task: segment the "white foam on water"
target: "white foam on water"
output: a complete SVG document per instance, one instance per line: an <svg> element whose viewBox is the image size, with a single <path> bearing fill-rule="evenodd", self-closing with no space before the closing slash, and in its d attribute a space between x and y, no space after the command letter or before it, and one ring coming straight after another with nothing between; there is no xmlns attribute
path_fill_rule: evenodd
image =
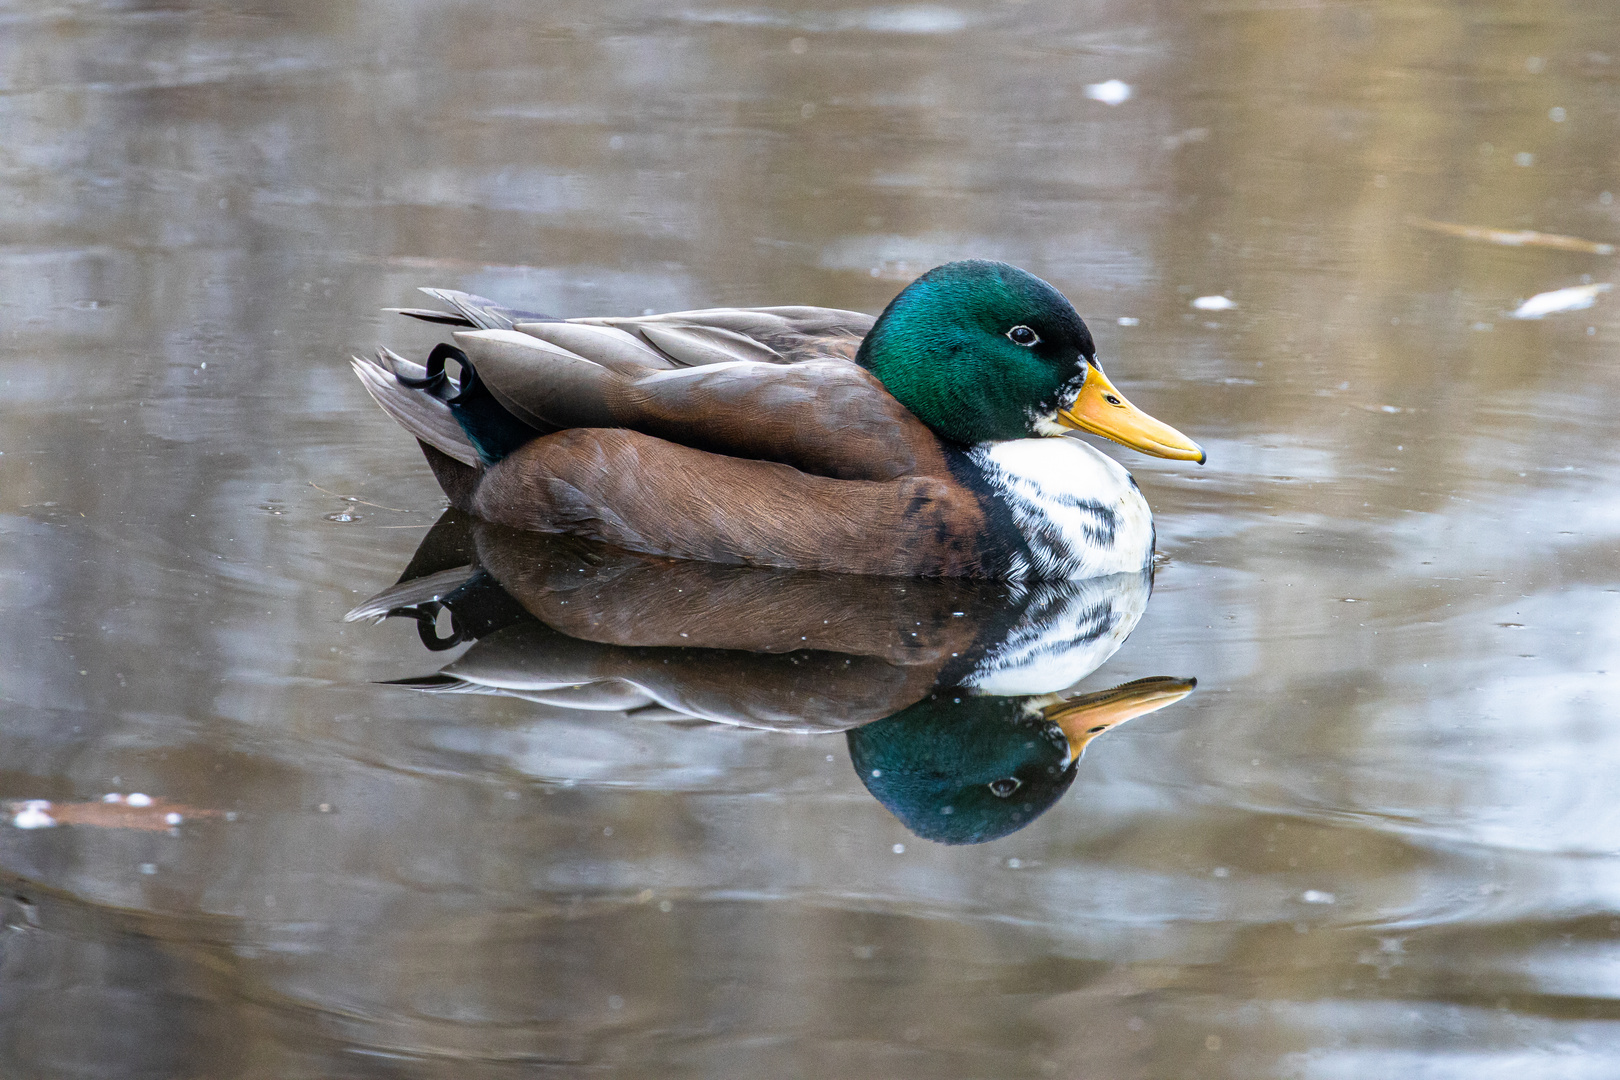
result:
<svg viewBox="0 0 1620 1080"><path fill-rule="evenodd" d="M1111 106L1116 106L1125 102L1132 96L1133 91L1130 85L1118 79L1111 79L1104 82L1087 85L1084 94L1089 98Z"/></svg>
<svg viewBox="0 0 1620 1080"><path fill-rule="evenodd" d="M50 816L51 802L42 800L31 800L22 804L22 808L14 815L13 824L18 829L29 829L50 828L57 824L54 818Z"/></svg>
<svg viewBox="0 0 1620 1080"><path fill-rule="evenodd" d="M1540 319L1550 314L1587 309L1593 305L1597 296L1613 287L1612 283L1595 283L1586 285L1575 286L1533 295L1511 313L1511 317L1519 319Z"/></svg>

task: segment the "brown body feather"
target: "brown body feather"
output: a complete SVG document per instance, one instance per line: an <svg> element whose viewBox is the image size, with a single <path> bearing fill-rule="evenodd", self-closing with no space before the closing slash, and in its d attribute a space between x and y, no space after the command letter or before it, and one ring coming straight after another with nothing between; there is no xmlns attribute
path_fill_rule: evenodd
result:
<svg viewBox="0 0 1620 1080"><path fill-rule="evenodd" d="M965 487L938 476L905 476L889 481L841 480L808 473L781 463L724 456L621 428L576 428L537 438L485 472L467 509L489 520L537 531L574 533L642 552L726 563L885 575L970 576L981 572L978 536L985 518L976 498Z"/></svg>

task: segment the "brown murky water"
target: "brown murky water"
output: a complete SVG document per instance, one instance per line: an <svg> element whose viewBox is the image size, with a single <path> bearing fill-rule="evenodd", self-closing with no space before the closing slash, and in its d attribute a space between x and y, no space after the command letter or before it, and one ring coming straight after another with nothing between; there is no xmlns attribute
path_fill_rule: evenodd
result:
<svg viewBox="0 0 1620 1080"><path fill-rule="evenodd" d="M1615 281L1620 213L1620 11L1609 0L912 4L272 3L250 6L9 2L0 8L0 443L0 1072L9 1077L627 1076L1601 1078L1620 1075L1620 740L1611 717L1620 676L1620 293L1569 294L1538 320L1510 316L1532 294ZM1006 258L1054 281L1090 320L1118 384L1211 451L1202 470L1120 452L1154 505L1163 560L1144 614L1142 582L1040 600L1133 636L1077 693L1153 676L1196 676L1196 693L1095 741L1067 792L1029 826L977 846L923 840L868 790L850 760L895 745L843 727L910 709L958 676L946 654L994 647L1035 601L992 591L658 575L567 544L536 552L451 520L415 447L368 401L343 360L382 341L418 351L432 335L379 313L433 283L569 316L732 304L809 303L875 310L922 268L964 255ZM345 613L396 582L426 538L408 618L344 623ZM584 570L591 616L627 628L617 645L570 636L561 578ZM637 640L687 587L700 642ZM797 652L783 610L829 620Z"/></svg>

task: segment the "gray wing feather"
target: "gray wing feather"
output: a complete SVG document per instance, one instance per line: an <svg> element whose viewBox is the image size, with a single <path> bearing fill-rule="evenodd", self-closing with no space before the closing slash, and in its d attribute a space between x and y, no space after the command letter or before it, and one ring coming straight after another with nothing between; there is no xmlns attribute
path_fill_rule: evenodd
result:
<svg viewBox="0 0 1620 1080"><path fill-rule="evenodd" d="M664 348L677 362L687 365L744 359L783 363L830 355L853 356L854 348L876 322L872 316L848 310L801 306L762 308L718 308L635 317L611 317L568 320L572 323L605 326L622 329L664 349L660 339L670 341L680 353Z"/></svg>
<svg viewBox="0 0 1620 1080"><path fill-rule="evenodd" d="M741 360L770 363L783 363L783 357L774 350L744 335L721 328L699 325L660 325L648 324L638 328L646 339L684 366L704 366Z"/></svg>
<svg viewBox="0 0 1620 1080"><path fill-rule="evenodd" d="M875 320L859 312L819 307L717 308L636 317L559 320L518 312L480 296L455 290L422 289L452 310L397 309L412 317L468 329L453 334L498 402L538 430L626 426L723 452L781 460L828 475L881 478L901 474L914 463L888 412L904 412L841 369ZM375 361L356 361L356 370L374 399L412 434L464 464L478 467L478 457L447 406L434 396L402 387L392 375L421 378L426 370L384 350ZM761 428L756 417L794 407L803 410L804 445ZM715 380L664 386L642 382L651 375L741 363L715 370ZM851 428L877 435L896 451L822 438L822 430ZM760 370L790 368L807 361L821 362L777 379Z"/></svg>
<svg viewBox="0 0 1620 1080"><path fill-rule="evenodd" d="M612 327L571 322L519 322L514 329L597 363L619 374L634 376L651 370L668 369L676 366L671 360L634 334Z"/></svg>
<svg viewBox="0 0 1620 1080"><path fill-rule="evenodd" d="M495 398L515 415L539 429L617 426L607 402L618 376L605 367L571 351L515 330L458 331L454 336Z"/></svg>

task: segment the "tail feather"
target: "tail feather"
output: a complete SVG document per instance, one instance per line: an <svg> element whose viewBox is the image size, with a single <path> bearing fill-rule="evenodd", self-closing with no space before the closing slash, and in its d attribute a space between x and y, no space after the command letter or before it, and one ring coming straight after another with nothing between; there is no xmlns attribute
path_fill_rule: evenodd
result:
<svg viewBox="0 0 1620 1080"><path fill-rule="evenodd" d="M451 568L432 574L398 583L368 599L346 613L344 621L382 620L392 612L442 600L469 582L478 573L471 565Z"/></svg>
<svg viewBox="0 0 1620 1080"><path fill-rule="evenodd" d="M538 322L557 321L552 316L510 308L484 297L456 290L425 287L418 290L454 308L455 315L443 312L422 311L417 309L402 309L400 313L431 322L456 324L457 316L468 325L480 329L512 329L516 321Z"/></svg>
<svg viewBox="0 0 1620 1080"><path fill-rule="evenodd" d="M382 309L388 313L399 314L430 323L477 329L477 324L465 316L458 313L448 312L435 309L401 308L390 307Z"/></svg>
<svg viewBox="0 0 1620 1080"><path fill-rule="evenodd" d="M352 358L352 366L368 392L379 406L415 437L463 464L476 468L480 467L479 455L446 404L432 395L409 389L398 382L395 371L411 376L409 369L399 370L392 366L395 362L409 363L381 350L377 359Z"/></svg>
<svg viewBox="0 0 1620 1080"><path fill-rule="evenodd" d="M378 358L395 376L420 381L426 377L427 369L424 365L416 363L386 347L378 347Z"/></svg>

